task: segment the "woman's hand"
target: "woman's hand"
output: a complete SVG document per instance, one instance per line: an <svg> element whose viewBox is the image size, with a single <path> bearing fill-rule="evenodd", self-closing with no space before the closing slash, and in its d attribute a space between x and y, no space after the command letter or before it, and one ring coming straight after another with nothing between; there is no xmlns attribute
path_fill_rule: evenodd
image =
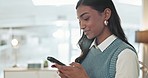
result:
<svg viewBox="0 0 148 78"><path fill-rule="evenodd" d="M63 78L89 78L85 70L79 63L74 62L69 65L71 66L64 66L56 64L55 63L54 67L58 68L59 74L60 77Z"/></svg>

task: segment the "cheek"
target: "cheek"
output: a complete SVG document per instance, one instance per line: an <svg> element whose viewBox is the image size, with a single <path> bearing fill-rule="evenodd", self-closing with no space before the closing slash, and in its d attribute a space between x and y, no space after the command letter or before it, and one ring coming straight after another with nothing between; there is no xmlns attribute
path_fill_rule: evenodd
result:
<svg viewBox="0 0 148 78"><path fill-rule="evenodd" d="M90 34L87 34L87 38L91 39L97 36L97 34L99 30L99 28L96 24L92 23L88 23L87 25L87 29L90 31L88 33Z"/></svg>
<svg viewBox="0 0 148 78"><path fill-rule="evenodd" d="M97 36L102 30L104 26L102 26L104 25L100 22L95 23L97 22L93 23L91 27L91 32L95 35L93 36Z"/></svg>
<svg viewBox="0 0 148 78"><path fill-rule="evenodd" d="M94 21L90 23L90 27L92 32L94 32L98 30L99 28L99 22L98 24L96 20L96 22Z"/></svg>
<svg viewBox="0 0 148 78"><path fill-rule="evenodd" d="M95 25L92 29L92 33L95 35L97 35L97 33L98 33L100 28L98 27L100 26Z"/></svg>

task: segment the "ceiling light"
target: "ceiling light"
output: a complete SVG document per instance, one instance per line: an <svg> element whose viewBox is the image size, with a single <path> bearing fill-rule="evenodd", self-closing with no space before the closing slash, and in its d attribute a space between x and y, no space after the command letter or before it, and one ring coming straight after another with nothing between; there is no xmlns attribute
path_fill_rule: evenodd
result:
<svg viewBox="0 0 148 78"><path fill-rule="evenodd" d="M17 46L19 42L18 41L17 39L12 39L11 42L12 46L15 47Z"/></svg>

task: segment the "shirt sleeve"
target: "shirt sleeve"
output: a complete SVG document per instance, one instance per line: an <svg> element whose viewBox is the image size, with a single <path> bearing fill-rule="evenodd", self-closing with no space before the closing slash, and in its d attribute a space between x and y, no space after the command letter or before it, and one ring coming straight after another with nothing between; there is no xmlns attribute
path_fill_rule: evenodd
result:
<svg viewBox="0 0 148 78"><path fill-rule="evenodd" d="M116 73L115 78L138 78L139 76L139 63L136 53L129 49L126 49L122 51L118 56L117 62L116 65Z"/></svg>

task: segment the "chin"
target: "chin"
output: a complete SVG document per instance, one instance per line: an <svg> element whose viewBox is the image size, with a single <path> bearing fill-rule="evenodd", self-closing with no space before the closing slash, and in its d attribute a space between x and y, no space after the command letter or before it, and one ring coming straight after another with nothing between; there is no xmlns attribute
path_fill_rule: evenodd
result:
<svg viewBox="0 0 148 78"><path fill-rule="evenodd" d="M88 39L93 39L94 37L86 35Z"/></svg>

